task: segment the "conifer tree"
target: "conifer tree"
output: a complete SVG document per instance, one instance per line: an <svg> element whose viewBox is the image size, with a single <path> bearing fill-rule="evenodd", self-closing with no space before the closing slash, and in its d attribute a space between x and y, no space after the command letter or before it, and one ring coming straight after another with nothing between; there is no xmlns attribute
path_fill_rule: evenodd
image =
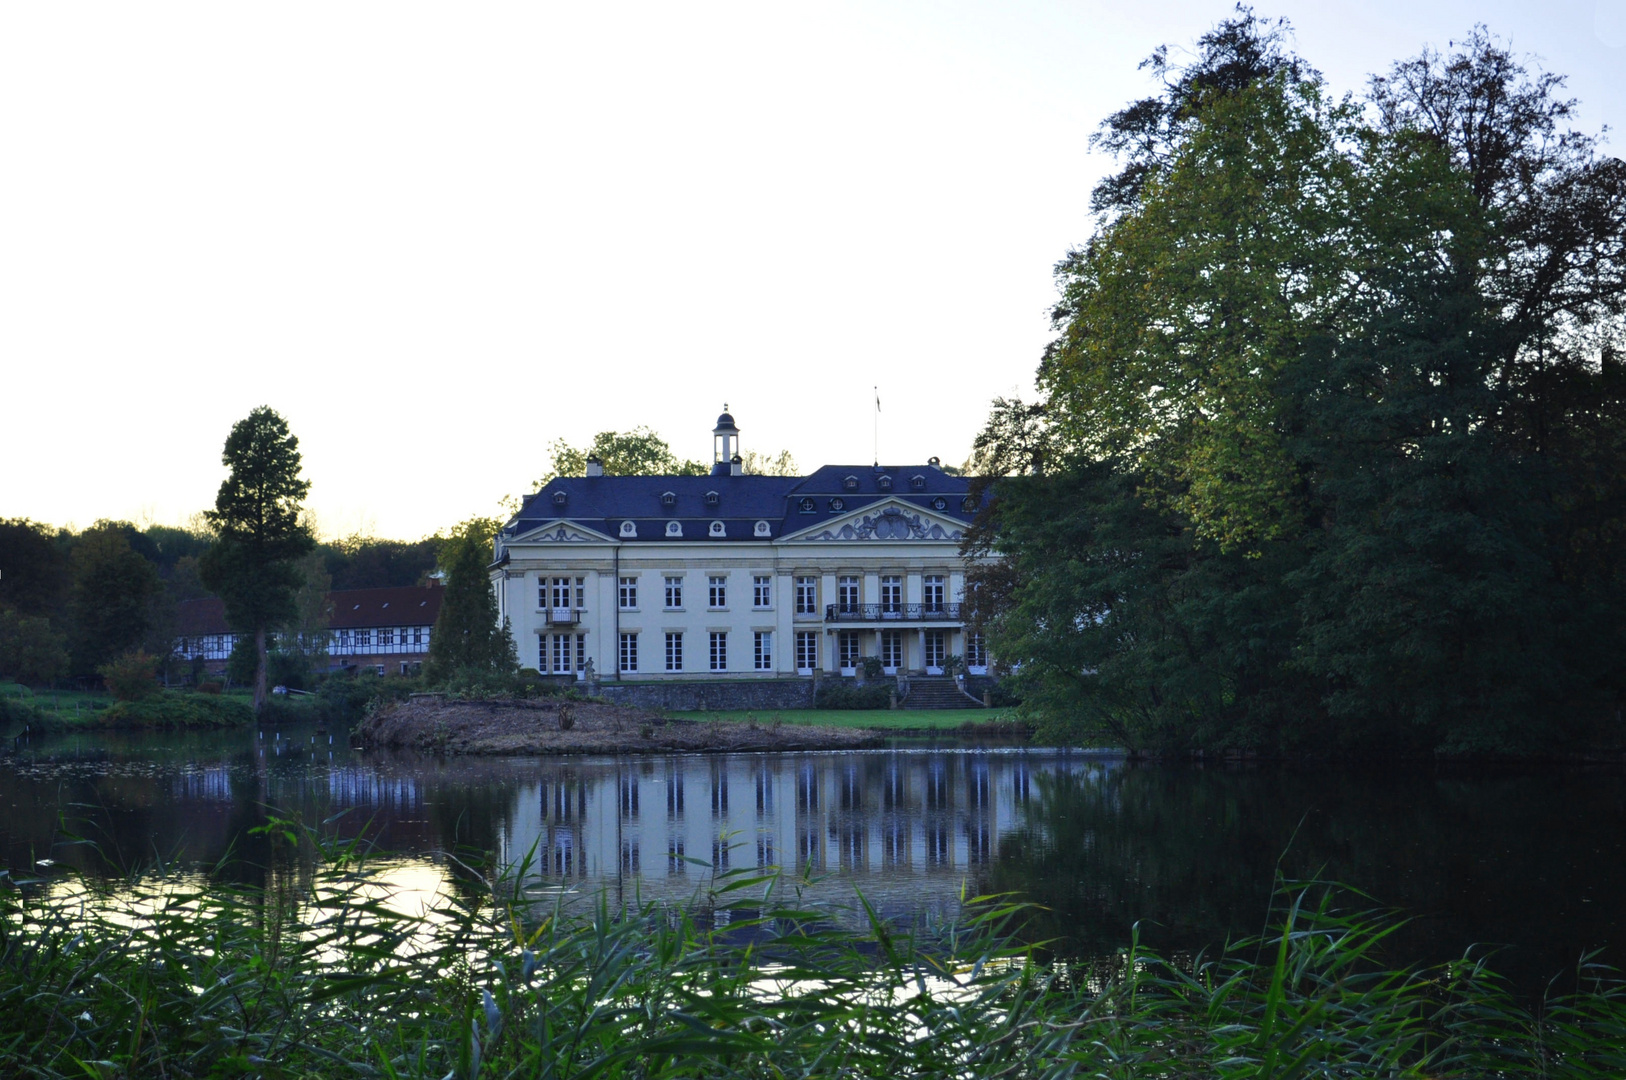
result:
<svg viewBox="0 0 1626 1080"><path fill-rule="evenodd" d="M506 621L500 621L487 567L496 522L478 517L458 526L441 542L440 563L446 575L445 594L433 629L425 674L430 683L441 683L457 675L511 674L518 666L512 634Z"/></svg>
<svg viewBox="0 0 1626 1080"><path fill-rule="evenodd" d="M228 622L235 630L253 633L257 661L254 685L254 708L258 713L266 699L267 631L294 620L301 575L296 561L314 547L314 539L302 517L301 503L311 484L300 477L301 454L285 419L264 405L234 425L224 447L223 462L231 472L218 491L215 509L204 514L218 536L199 564L204 584L224 600Z"/></svg>

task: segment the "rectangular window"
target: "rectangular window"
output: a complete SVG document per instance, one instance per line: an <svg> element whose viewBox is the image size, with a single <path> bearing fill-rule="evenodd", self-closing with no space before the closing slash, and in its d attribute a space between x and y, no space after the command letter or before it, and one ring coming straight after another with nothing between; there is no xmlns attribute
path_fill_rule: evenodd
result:
<svg viewBox="0 0 1626 1080"><path fill-rule="evenodd" d="M925 667L941 672L946 654L946 633L941 630L928 630L924 635Z"/></svg>
<svg viewBox="0 0 1626 1080"><path fill-rule="evenodd" d="M709 633L710 653L710 671L727 671L727 639L728 635L726 631L714 631Z"/></svg>
<svg viewBox="0 0 1626 1080"><path fill-rule="evenodd" d="M665 608L670 609L681 609L683 605L683 578L679 576L666 576L664 580L665 594Z"/></svg>
<svg viewBox="0 0 1626 1080"><path fill-rule="evenodd" d="M902 664L902 631L888 630L881 632L881 657L883 668L893 674Z"/></svg>
<svg viewBox="0 0 1626 1080"><path fill-rule="evenodd" d="M760 609L772 608L772 592L771 577L767 575L755 575L753 579L753 607Z"/></svg>
<svg viewBox="0 0 1626 1080"><path fill-rule="evenodd" d="M394 632L393 628L385 628L379 630L379 646L393 646L394 642Z"/></svg>
<svg viewBox="0 0 1626 1080"><path fill-rule="evenodd" d="M575 578L575 605L577 609L585 610L586 606L585 599L586 599L585 580L582 576Z"/></svg>
<svg viewBox="0 0 1626 1080"><path fill-rule="evenodd" d="M423 627L413 628L412 635L412 645L421 645L423 642Z"/></svg>
<svg viewBox="0 0 1626 1080"><path fill-rule="evenodd" d="M880 589L881 609L883 614L898 615L902 610L902 577L897 575L885 575L880 578Z"/></svg>
<svg viewBox="0 0 1626 1080"><path fill-rule="evenodd" d="M622 633L620 637L619 652L619 668L621 672L636 672L638 668L638 635L634 633Z"/></svg>
<svg viewBox="0 0 1626 1080"><path fill-rule="evenodd" d="M713 575L708 578L708 606L713 609L720 609L726 607L726 586L727 580L726 576Z"/></svg>
<svg viewBox="0 0 1626 1080"><path fill-rule="evenodd" d="M842 613L856 613L860 608L861 585L860 579L855 576L845 576L838 579L838 598L839 608Z"/></svg>
<svg viewBox="0 0 1626 1080"><path fill-rule="evenodd" d="M809 576L796 577L794 582L795 592L795 613L799 615L812 615L818 613L818 578Z"/></svg>
<svg viewBox="0 0 1626 1080"><path fill-rule="evenodd" d="M538 658L537 669L539 673L546 673L550 670L549 665L549 637L545 635L538 635Z"/></svg>
<svg viewBox="0 0 1626 1080"><path fill-rule="evenodd" d="M355 635L357 647L371 647L371 629L357 630Z"/></svg>
<svg viewBox="0 0 1626 1080"><path fill-rule="evenodd" d="M754 669L761 671L773 670L772 644L773 633L759 631L754 633Z"/></svg>
<svg viewBox="0 0 1626 1080"><path fill-rule="evenodd" d="M943 609L944 599L944 575L924 575L923 580L923 593L922 598L924 612L940 613Z"/></svg>
<svg viewBox="0 0 1626 1080"><path fill-rule="evenodd" d="M565 577L556 577L552 580L549 599L549 603L545 605L555 609L567 609L571 607L572 593L572 580Z"/></svg>
<svg viewBox="0 0 1626 1080"><path fill-rule="evenodd" d="M624 576L619 578L619 607L623 610L633 610L637 608L637 586L638 578L634 576Z"/></svg>
<svg viewBox="0 0 1626 1080"><path fill-rule="evenodd" d="M983 634L979 632L973 632L967 636L965 661L968 667L987 667L987 652Z"/></svg>
<svg viewBox="0 0 1626 1080"><path fill-rule="evenodd" d="M817 631L798 631L796 635L796 662L798 671L808 675L818 668L818 649L819 635Z"/></svg>
<svg viewBox="0 0 1626 1080"><path fill-rule="evenodd" d="M839 631L838 636L838 651L840 667L845 670L851 671L857 668L860 655L859 650L859 635L857 631Z"/></svg>
<svg viewBox="0 0 1626 1080"><path fill-rule="evenodd" d="M572 635L557 634L551 636L552 644L552 672L556 674L569 674L572 670Z"/></svg>
<svg viewBox="0 0 1626 1080"><path fill-rule="evenodd" d="M683 636L681 632L667 632L665 636L665 670L674 672L683 670Z"/></svg>
<svg viewBox="0 0 1626 1080"><path fill-rule="evenodd" d="M579 634L575 636L575 670L579 672L585 671L587 655L586 656L585 634Z"/></svg>

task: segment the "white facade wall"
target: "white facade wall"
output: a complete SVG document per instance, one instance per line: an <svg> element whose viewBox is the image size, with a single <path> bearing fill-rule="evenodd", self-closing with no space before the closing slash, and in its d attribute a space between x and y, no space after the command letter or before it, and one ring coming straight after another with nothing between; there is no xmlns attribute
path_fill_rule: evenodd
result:
<svg viewBox="0 0 1626 1080"><path fill-rule="evenodd" d="M951 611L963 602L966 563L959 553L960 522L907 509L943 538L831 539L846 524L874 517L882 508L871 505L859 513L818 521L800 532L778 539L749 541L696 538L623 541L561 519L503 541L504 560L492 570L500 614L510 622L522 665L555 675L580 669L576 644L570 644L571 661L560 670L555 636L582 637L579 656L590 658L599 679L729 678L780 677L796 675L796 632L817 632L820 671L838 674L837 631L857 633L862 656L880 656L882 630L901 635L903 672L926 672L925 633L943 632L945 656L966 654L964 618L946 611L921 612L925 575L944 577L944 603ZM904 610L864 618L856 611L830 621L826 609L838 603L838 581L845 576L862 580L861 605L880 605L882 576L902 577ZM796 614L794 584L798 576L818 579L816 611ZM637 671L618 671L621 634L637 634ZM682 670L666 671L666 634L682 634ZM772 633L772 664L766 670L756 667L755 634ZM726 667L718 672L711 665L711 634L726 634ZM553 580L569 579L570 609L553 609ZM619 607L620 578L636 579L637 606ZM682 604L673 608L665 603L666 577L682 579ZM768 606L754 604L754 577L768 577L772 592ZM710 604L710 578L725 579L724 604Z"/></svg>

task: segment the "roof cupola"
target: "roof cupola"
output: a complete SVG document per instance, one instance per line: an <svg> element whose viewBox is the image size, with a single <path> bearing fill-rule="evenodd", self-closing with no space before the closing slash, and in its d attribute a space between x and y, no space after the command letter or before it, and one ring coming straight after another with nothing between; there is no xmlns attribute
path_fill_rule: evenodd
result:
<svg viewBox="0 0 1626 1080"><path fill-rule="evenodd" d="M732 463L740 453L739 442L739 432L725 402L723 413L718 418L714 433L714 461L711 471L711 475L739 475L730 468Z"/></svg>

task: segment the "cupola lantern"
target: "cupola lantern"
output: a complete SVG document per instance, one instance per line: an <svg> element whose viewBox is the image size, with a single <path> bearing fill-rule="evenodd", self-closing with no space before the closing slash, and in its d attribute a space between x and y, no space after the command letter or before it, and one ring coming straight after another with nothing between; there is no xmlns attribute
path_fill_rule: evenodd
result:
<svg viewBox="0 0 1626 1080"><path fill-rule="evenodd" d="M714 462L711 471L712 475L730 475L732 471L731 465L737 459L740 452L739 443L739 431L725 403L723 412L718 418L714 433Z"/></svg>

